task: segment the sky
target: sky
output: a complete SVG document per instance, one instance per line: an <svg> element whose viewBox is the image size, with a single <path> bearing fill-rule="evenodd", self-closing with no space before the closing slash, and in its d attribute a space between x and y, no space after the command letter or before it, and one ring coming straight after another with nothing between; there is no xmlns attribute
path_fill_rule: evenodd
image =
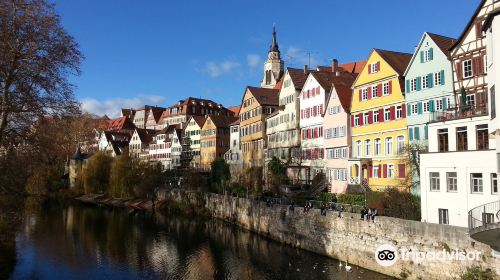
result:
<svg viewBox="0 0 500 280"><path fill-rule="evenodd" d="M99 115L118 116L121 108L139 107L145 104L149 105L168 106L189 96L210 99L227 107L240 104L246 85L258 86L263 76L263 66L271 41L273 24L275 24L280 51L286 67L302 68L310 62L310 66L329 65L335 57L342 63L366 59L372 48L377 48L412 53L424 31L457 38L471 17L480 0L421 0L417 1L383 0L374 1L368 0L347 1L331 0L302 1L220 0L181 1L83 0L52 0L61 18L63 26L77 41L85 58L81 64L82 75L69 78L75 86L75 94L85 111Z"/></svg>

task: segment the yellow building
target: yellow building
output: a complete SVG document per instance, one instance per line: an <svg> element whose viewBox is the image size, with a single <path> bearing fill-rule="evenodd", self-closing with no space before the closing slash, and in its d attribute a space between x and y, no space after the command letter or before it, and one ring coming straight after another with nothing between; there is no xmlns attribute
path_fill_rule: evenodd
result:
<svg viewBox="0 0 500 280"><path fill-rule="evenodd" d="M246 88L239 114L240 118L240 141L242 153L243 167L263 167L264 163L264 150L266 146L266 118L278 109L279 93L279 89L262 88L252 87L250 86Z"/></svg>
<svg viewBox="0 0 500 280"><path fill-rule="evenodd" d="M402 186L409 172L405 152L408 141L407 132L406 109L404 94L404 79L403 74L412 56L410 54L374 49L370 54L364 69L358 76L353 85L353 90L351 110L352 144L351 158L349 162L350 175L348 184L354 186L368 186L371 190L376 190L391 186Z"/></svg>
<svg viewBox="0 0 500 280"><path fill-rule="evenodd" d="M210 166L213 161L218 158L223 158L224 154L229 150L230 144L230 124L237 120L237 117L217 115L208 115L204 123L201 128L200 142L201 167L207 170L210 169Z"/></svg>

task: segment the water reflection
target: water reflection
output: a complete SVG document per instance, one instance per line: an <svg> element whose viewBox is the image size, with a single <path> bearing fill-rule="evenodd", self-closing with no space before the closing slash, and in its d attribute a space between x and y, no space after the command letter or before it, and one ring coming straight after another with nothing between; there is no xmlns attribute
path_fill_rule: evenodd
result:
<svg viewBox="0 0 500 280"><path fill-rule="evenodd" d="M17 235L18 259L12 278L19 279L214 279L389 279L381 275L359 268L354 268L353 272L338 271L338 261L282 245L216 220L206 221L122 210L75 205L61 205L54 202L29 199L26 203L24 224L21 232Z"/></svg>

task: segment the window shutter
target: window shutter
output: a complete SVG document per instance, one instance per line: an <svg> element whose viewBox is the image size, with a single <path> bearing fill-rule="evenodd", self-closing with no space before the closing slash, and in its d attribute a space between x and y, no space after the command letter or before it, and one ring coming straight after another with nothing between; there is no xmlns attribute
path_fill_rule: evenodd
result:
<svg viewBox="0 0 500 280"><path fill-rule="evenodd" d="M377 87L377 96L380 97L382 96L382 84L378 84ZM390 90L389 91L390 93Z"/></svg>
<svg viewBox="0 0 500 280"><path fill-rule="evenodd" d="M368 64L368 74L371 74L371 64Z"/></svg>
<svg viewBox="0 0 500 280"><path fill-rule="evenodd" d="M380 62L376 62L376 70L379 71L380 71Z"/></svg>
<svg viewBox="0 0 500 280"><path fill-rule="evenodd" d="M354 115L351 115L351 127L354 127Z"/></svg>
<svg viewBox="0 0 500 280"><path fill-rule="evenodd" d="M427 140L428 138L428 126L426 125L424 125L424 140Z"/></svg>
<svg viewBox="0 0 500 280"><path fill-rule="evenodd" d="M396 107L392 106L390 108L390 120L395 120L395 108Z"/></svg>
<svg viewBox="0 0 500 280"><path fill-rule="evenodd" d="M462 64L460 60L459 62L456 62L456 66L455 69L457 77L458 80L462 80L463 78L462 68Z"/></svg>
<svg viewBox="0 0 500 280"><path fill-rule="evenodd" d="M301 110L301 119L303 119L303 110Z"/></svg>
<svg viewBox="0 0 500 280"><path fill-rule="evenodd" d="M382 166L380 165L378 165L379 169L378 167L378 178L381 178Z"/></svg>
<svg viewBox="0 0 500 280"><path fill-rule="evenodd" d="M434 104L434 100L430 100L429 102L429 106L430 112L434 112L434 107L435 109Z"/></svg>
<svg viewBox="0 0 500 280"><path fill-rule="evenodd" d="M419 102L417 104L417 110L418 114L422 114L423 110L422 109L422 104L423 103Z"/></svg>
<svg viewBox="0 0 500 280"><path fill-rule="evenodd" d="M372 89L370 85L367 89L368 94L367 99L370 100L372 95Z"/></svg>
<svg viewBox="0 0 500 280"><path fill-rule="evenodd" d="M323 104L320 105L320 110L319 114L323 114Z"/></svg>
<svg viewBox="0 0 500 280"><path fill-rule="evenodd" d="M423 63L424 61L424 52L422 51L420 51L420 62Z"/></svg>
<svg viewBox="0 0 500 280"><path fill-rule="evenodd" d="M408 128L409 132L409 140L412 141L413 141L413 128Z"/></svg>
<svg viewBox="0 0 500 280"><path fill-rule="evenodd" d="M313 116L316 116L317 114L317 106L314 106L313 109Z"/></svg>
<svg viewBox="0 0 500 280"><path fill-rule="evenodd" d="M477 69L478 67L478 72L476 73L480 74L484 74L484 55L480 55L478 58L478 64Z"/></svg>
<svg viewBox="0 0 500 280"><path fill-rule="evenodd" d="M311 92L311 96L314 97L316 92L316 89L314 88L312 88Z"/></svg>
<svg viewBox="0 0 500 280"><path fill-rule="evenodd" d="M362 89L359 89L359 100L361 103L362 99Z"/></svg>
<svg viewBox="0 0 500 280"><path fill-rule="evenodd" d="M361 113L358 114L359 120L359 125L362 126L363 124L363 114Z"/></svg>
<svg viewBox="0 0 500 280"><path fill-rule="evenodd" d="M391 79L388 83L389 93L389 95L392 94L392 81Z"/></svg>
<svg viewBox="0 0 500 280"><path fill-rule="evenodd" d="M316 94L319 95L320 95L320 86L318 86L316 90Z"/></svg>
<svg viewBox="0 0 500 280"><path fill-rule="evenodd" d="M447 99L446 98L442 98L443 107L443 111L446 110L448 105L447 104Z"/></svg>
<svg viewBox="0 0 500 280"><path fill-rule="evenodd" d="M387 178L387 164L383 164L383 178Z"/></svg>
<svg viewBox="0 0 500 280"><path fill-rule="evenodd" d="M432 88L434 84L433 83L433 75L432 73L427 75L428 77L428 87L431 88Z"/></svg>
<svg viewBox="0 0 500 280"><path fill-rule="evenodd" d="M414 130L414 139L416 140L420 140L419 133L419 127L415 127Z"/></svg>
<svg viewBox="0 0 500 280"><path fill-rule="evenodd" d="M429 51L429 60L433 60L433 48L430 48Z"/></svg>
<svg viewBox="0 0 500 280"><path fill-rule="evenodd" d="M482 21L479 21L475 23L475 29L476 35L476 39L478 39L482 37L481 22Z"/></svg>
<svg viewBox="0 0 500 280"><path fill-rule="evenodd" d="M472 60L473 75L478 75L480 74L479 67L479 57L473 57Z"/></svg>
<svg viewBox="0 0 500 280"><path fill-rule="evenodd" d="M380 109L379 110L379 122L384 122L384 109L382 108Z"/></svg>
<svg viewBox="0 0 500 280"><path fill-rule="evenodd" d="M406 80L406 93L409 93L410 91L410 80Z"/></svg>
<svg viewBox="0 0 500 280"><path fill-rule="evenodd" d="M373 122L373 113L374 112L370 111L368 113L368 124L372 124Z"/></svg>
<svg viewBox="0 0 500 280"><path fill-rule="evenodd" d="M416 90L419 91L421 90L421 77L417 77L416 82Z"/></svg>
<svg viewBox="0 0 500 280"><path fill-rule="evenodd" d="M402 106L402 117L405 118L406 118L406 108L405 104L400 105Z"/></svg>
<svg viewBox="0 0 500 280"><path fill-rule="evenodd" d="M441 81L441 85L444 85L445 83L445 75L444 70L441 70L440 73Z"/></svg>
<svg viewBox="0 0 500 280"><path fill-rule="evenodd" d="M373 176L373 167L374 166L370 165L368 167L368 171L369 175L368 173L369 178L372 178Z"/></svg>
<svg viewBox="0 0 500 280"><path fill-rule="evenodd" d="M398 164L398 177L401 178L405 178L406 176L406 172L405 168L406 168L405 164Z"/></svg>

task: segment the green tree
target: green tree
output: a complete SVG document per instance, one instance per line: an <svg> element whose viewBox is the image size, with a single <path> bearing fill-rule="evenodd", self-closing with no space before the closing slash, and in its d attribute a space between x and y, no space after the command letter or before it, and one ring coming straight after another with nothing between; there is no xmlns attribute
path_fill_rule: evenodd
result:
<svg viewBox="0 0 500 280"><path fill-rule="evenodd" d="M142 162L136 165L137 170L136 172L138 180L134 188L134 192L135 196L140 197L149 197L153 195L156 188L162 185L164 181L164 175L162 171L162 167L161 163L157 162L151 163L146 162Z"/></svg>
<svg viewBox="0 0 500 280"><path fill-rule="evenodd" d="M84 191L86 194L95 193L105 193L108 191L111 166L113 158L103 152L97 152L89 159L83 171L83 181Z"/></svg>
<svg viewBox="0 0 500 280"><path fill-rule="evenodd" d="M288 178L286 174L286 168L285 163L284 163L276 157L274 157L267 163L268 182L271 188L274 192L278 192L279 190L280 185L281 185L288 182Z"/></svg>
<svg viewBox="0 0 500 280"><path fill-rule="evenodd" d="M109 193L112 197L121 198L125 198L133 196L133 188L137 183L139 174L137 174L137 167L136 169L137 162L133 161L128 152L124 152L113 160L110 172Z"/></svg>
<svg viewBox="0 0 500 280"><path fill-rule="evenodd" d="M230 171L229 166L225 161L225 160L220 158L218 159L217 159L211 163L211 182L212 188L214 188L217 192L221 192L225 190L228 186L230 181Z"/></svg>

